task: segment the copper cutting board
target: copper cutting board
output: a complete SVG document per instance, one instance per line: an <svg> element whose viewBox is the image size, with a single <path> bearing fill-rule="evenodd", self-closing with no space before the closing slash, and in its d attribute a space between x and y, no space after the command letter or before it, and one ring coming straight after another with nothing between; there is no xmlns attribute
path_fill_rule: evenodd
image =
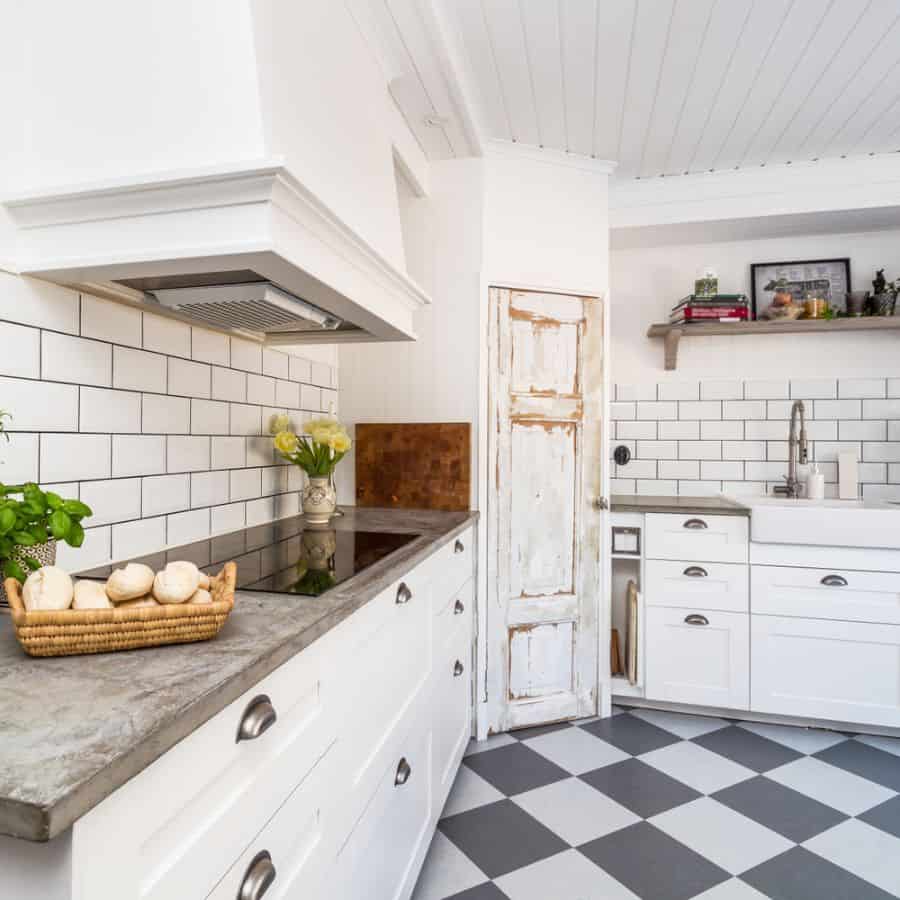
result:
<svg viewBox="0 0 900 900"><path fill-rule="evenodd" d="M470 508L471 459L470 454L471 423L428 423L380 424L356 424L355 429L355 452L356 500L358 506L465 511Z"/></svg>

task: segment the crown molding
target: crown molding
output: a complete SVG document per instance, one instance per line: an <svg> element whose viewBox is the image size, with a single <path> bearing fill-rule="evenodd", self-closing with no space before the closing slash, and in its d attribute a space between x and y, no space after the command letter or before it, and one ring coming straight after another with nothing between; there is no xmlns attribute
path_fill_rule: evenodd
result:
<svg viewBox="0 0 900 900"><path fill-rule="evenodd" d="M609 175L613 173L617 165L614 161L604 160L563 151L499 139L491 139L485 142L485 156L489 158L523 160L570 168L602 175Z"/></svg>

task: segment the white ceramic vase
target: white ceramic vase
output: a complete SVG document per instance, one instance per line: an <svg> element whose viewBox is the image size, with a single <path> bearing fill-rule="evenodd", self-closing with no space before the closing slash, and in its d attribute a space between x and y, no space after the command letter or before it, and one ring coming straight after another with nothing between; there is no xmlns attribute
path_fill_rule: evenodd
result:
<svg viewBox="0 0 900 900"><path fill-rule="evenodd" d="M302 495L302 504L304 516L307 522L314 525L327 524L336 509L336 494L328 476L319 477L309 476L308 483Z"/></svg>

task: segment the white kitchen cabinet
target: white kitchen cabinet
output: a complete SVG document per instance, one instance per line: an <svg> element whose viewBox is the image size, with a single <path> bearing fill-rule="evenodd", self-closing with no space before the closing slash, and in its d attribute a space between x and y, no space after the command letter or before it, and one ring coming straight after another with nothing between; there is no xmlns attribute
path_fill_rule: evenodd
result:
<svg viewBox="0 0 900 900"><path fill-rule="evenodd" d="M750 678L749 616L744 613L657 607L646 608L646 698L658 701L740 709L749 708Z"/></svg>
<svg viewBox="0 0 900 900"><path fill-rule="evenodd" d="M645 529L645 554L647 559L694 560L723 563L748 563L748 519L743 516L703 515L678 515L666 513L646 514Z"/></svg>
<svg viewBox="0 0 900 900"><path fill-rule="evenodd" d="M764 615L752 615L752 709L760 712L900 728L900 625L890 625Z"/></svg>
<svg viewBox="0 0 900 900"><path fill-rule="evenodd" d="M690 610L695 609L715 610L747 613L749 609L749 588L748 569L746 565L688 561L647 560L645 574L646 585L645 592L647 605L672 607Z"/></svg>

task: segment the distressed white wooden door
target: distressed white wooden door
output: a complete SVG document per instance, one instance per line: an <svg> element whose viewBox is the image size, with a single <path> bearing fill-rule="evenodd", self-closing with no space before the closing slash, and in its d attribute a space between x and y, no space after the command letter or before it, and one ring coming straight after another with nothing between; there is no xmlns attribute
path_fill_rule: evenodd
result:
<svg viewBox="0 0 900 900"><path fill-rule="evenodd" d="M486 701L490 733L596 713L598 688L598 620L601 586L600 537L604 516L595 504L602 494L603 301L597 298L493 288L490 292L489 450L490 462Z"/></svg>

